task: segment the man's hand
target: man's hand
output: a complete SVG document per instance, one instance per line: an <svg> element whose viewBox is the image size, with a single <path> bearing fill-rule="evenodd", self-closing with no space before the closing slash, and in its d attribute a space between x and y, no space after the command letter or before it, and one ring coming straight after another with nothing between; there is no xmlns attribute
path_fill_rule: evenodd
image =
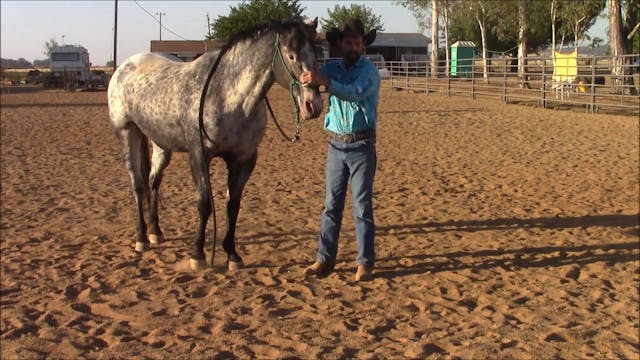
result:
<svg viewBox="0 0 640 360"><path fill-rule="evenodd" d="M309 71L304 71L300 76L300 81L303 85L318 86L322 85L328 88L330 83L328 79L323 76L320 72L313 70Z"/></svg>

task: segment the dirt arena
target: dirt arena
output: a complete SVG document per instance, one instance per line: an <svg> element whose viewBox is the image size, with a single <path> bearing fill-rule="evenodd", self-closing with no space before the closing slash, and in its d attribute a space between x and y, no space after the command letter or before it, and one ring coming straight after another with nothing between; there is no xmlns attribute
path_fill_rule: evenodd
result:
<svg viewBox="0 0 640 360"><path fill-rule="evenodd" d="M133 198L119 146L109 125L105 93L41 93L1 95L1 358L127 358L258 357L345 358L639 358L639 125L638 118L547 110L493 102L382 90L379 111L378 168L375 185L378 260L375 281L354 283L355 240L349 201L346 209L337 271L326 279L304 279L301 271L315 259L316 240L324 195L324 161L327 139L320 119L303 123L303 142L294 145L283 142L270 120L257 165L245 192L238 228L238 244L248 268L233 274L226 273L221 249L214 269L195 274L184 270L197 224L196 198L185 155L176 154L164 177L160 217L167 241L138 256L132 251L135 239ZM211 166L221 236L224 228L225 168L218 159ZM288 94L275 88L270 95L278 116L290 132L293 127ZM205 246L210 255L210 235Z"/></svg>

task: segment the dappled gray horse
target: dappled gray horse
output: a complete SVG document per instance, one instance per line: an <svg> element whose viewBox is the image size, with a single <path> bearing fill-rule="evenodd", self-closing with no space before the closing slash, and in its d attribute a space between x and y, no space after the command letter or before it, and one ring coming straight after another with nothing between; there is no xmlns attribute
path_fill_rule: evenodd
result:
<svg viewBox="0 0 640 360"><path fill-rule="evenodd" d="M206 53L195 61L188 63L175 62L161 55L149 54L135 55L120 65L112 77L108 90L109 109L111 121L124 147L124 159L131 178L137 210L138 222L135 250L140 252L163 239L158 217L158 192L163 172L169 163L172 152L188 152L192 176L198 192L198 207L200 220L190 261L191 268L195 270L206 267L204 244L207 221L212 212L209 165L213 157L223 157L228 169L227 231L223 241L223 248L227 254L229 269L235 269L243 264L235 249L235 229L243 189L256 163L258 146L263 137L266 125L265 96L272 85L277 82L291 91L303 119L317 118L322 110L322 99L317 88L299 86L296 80L302 72L315 67L315 55L312 43L318 19L312 23L288 22L271 22L239 33L220 49ZM144 216L145 206L149 206L149 236ZM207 78L212 74L207 89L203 92ZM151 159L149 155L149 141L152 148Z"/></svg>

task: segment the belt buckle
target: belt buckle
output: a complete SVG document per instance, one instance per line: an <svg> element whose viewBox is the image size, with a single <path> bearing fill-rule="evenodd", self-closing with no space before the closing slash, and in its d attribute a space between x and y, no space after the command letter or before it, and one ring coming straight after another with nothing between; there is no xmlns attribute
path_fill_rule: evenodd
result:
<svg viewBox="0 0 640 360"><path fill-rule="evenodd" d="M346 135L347 143L352 143L356 141L356 135L355 133L351 133Z"/></svg>

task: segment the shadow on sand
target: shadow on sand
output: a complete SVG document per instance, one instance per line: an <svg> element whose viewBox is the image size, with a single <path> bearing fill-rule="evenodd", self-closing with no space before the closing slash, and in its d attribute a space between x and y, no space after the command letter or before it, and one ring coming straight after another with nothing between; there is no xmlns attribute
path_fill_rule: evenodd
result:
<svg viewBox="0 0 640 360"><path fill-rule="evenodd" d="M62 107L103 107L109 105L105 102L89 102L85 103L20 103L4 104L0 104L0 108L22 108L35 107L39 108Z"/></svg>
<svg viewBox="0 0 640 360"><path fill-rule="evenodd" d="M408 259L418 262L406 268L399 266L377 266L376 276L387 278L392 278L410 275L469 269L480 270L490 269L499 267L509 271L519 268L561 267L567 265L584 265L599 262L604 262L611 266L617 263L634 262L640 261L640 242L631 242L590 245L531 247L503 250L483 250L472 252L461 251L441 254L430 254L395 256L379 259L379 264L383 264L393 260ZM434 261L429 259L444 258L448 259ZM457 259L461 257L466 257L463 261ZM595 254L596 251L604 253Z"/></svg>
<svg viewBox="0 0 640 360"><path fill-rule="evenodd" d="M429 222L413 224L386 225L376 226L376 236L383 236L391 234L398 235L455 232L472 232L494 230L529 229L531 228L548 229L586 228L591 227L608 227L631 228L640 227L640 214L630 215L617 214L615 215L588 215L577 217L551 217L524 219L514 218L508 218L481 220L456 220L441 222ZM317 236L319 231L299 230L279 233L263 232L247 236L254 243L280 241L283 237L294 236ZM633 229L628 234L634 234ZM349 231L353 229L342 229Z"/></svg>

